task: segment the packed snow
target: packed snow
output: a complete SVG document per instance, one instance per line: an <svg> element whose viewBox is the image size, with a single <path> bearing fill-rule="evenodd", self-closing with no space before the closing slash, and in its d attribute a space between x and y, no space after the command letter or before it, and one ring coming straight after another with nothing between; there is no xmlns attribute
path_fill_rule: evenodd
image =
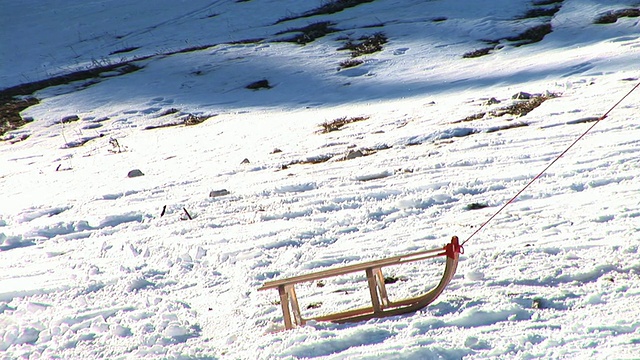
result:
<svg viewBox="0 0 640 360"><path fill-rule="evenodd" d="M470 236L640 81L640 17L624 16L609 24L594 24L599 15L637 6L635 1L407 1L375 0L322 16L309 13L331 1L256 0L240 1L26 1L0 0L0 90L103 67L106 71L18 94L40 100L20 113L30 123L0 136L0 359L310 359L640 359L640 89L632 93L529 188L474 236ZM442 246L454 235L467 240L457 273L443 294L431 305L416 313L347 324L314 321L285 332L277 291L257 291L267 281ZM297 292L305 316L320 315L367 305L367 289L361 273L300 285ZM387 286L394 299L420 295L440 280L444 266L441 258L389 268L387 274L399 280ZM357 56L341 48L377 34L387 37L380 50ZM328 33L289 42L307 26L328 21ZM551 30L540 40L521 45L514 37L536 27ZM538 16L523 16L533 9L553 10ZM463 56L489 47L484 57ZM513 110L540 101L523 114Z"/></svg>

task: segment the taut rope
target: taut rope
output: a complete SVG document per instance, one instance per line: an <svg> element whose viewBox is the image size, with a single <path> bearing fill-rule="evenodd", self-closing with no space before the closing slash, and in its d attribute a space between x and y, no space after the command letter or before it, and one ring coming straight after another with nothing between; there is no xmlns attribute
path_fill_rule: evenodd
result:
<svg viewBox="0 0 640 360"><path fill-rule="evenodd" d="M512 198L507 202L487 220L466 239L460 246L463 246L472 238L477 234L492 220L520 195L531 185L537 180L553 165L563 156L579 141L585 136L602 120L603 120L627 97L640 86L640 83L638 83L603 115L599 118L583 133L572 143L545 168L528 183Z"/></svg>

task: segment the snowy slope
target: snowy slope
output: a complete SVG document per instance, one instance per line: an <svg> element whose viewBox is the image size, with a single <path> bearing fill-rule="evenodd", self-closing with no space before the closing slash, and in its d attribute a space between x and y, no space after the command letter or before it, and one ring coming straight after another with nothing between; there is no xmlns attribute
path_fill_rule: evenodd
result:
<svg viewBox="0 0 640 360"><path fill-rule="evenodd" d="M640 90L633 93L540 179L466 244L456 277L433 305L415 314L344 325L319 322L281 333L282 316L275 291L256 291L265 281L444 245L454 234L464 240L639 82L640 26L637 17L621 17L613 24L593 24L601 13L637 7L634 2L569 0L540 5L526 1L371 1L332 14L304 16L328 1L163 1L21 2L0 0L0 92L36 97L40 102L20 113L32 122L3 135L0 144L0 358L326 359L549 358L640 359L640 183ZM365 283L356 276L330 279L322 289L311 283L298 289L302 306L322 304L307 314L324 314L366 304ZM438 281L444 264L427 261L399 267L391 274L404 280L388 286L393 296L401 298L419 294ZM379 51L352 58L345 46L382 33L387 40ZM326 21L330 32L312 40L309 34L297 43L284 40L304 33L300 29ZM552 29L541 41L519 46L518 34L548 26ZM510 111L530 102L511 98L522 91L544 101L524 115ZM343 118L357 120L325 134L323 125ZM531 9L554 9L551 15L523 17ZM271 88L247 89L247 85L266 79ZM486 56L467 58L463 55L489 48ZM363 63L345 69L339 64L354 59ZM359 149L365 156L345 160L346 155ZM74 81L59 81L59 75L75 74ZM83 77L80 70L104 69ZM140 170L144 176L128 177L131 170ZM228 195L210 196L223 189Z"/></svg>

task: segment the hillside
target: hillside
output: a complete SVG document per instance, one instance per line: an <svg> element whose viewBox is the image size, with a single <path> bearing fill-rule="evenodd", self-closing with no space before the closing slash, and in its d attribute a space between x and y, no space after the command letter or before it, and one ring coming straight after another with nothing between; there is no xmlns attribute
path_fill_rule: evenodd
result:
<svg viewBox="0 0 640 360"><path fill-rule="evenodd" d="M5 359L141 359L400 359L559 358L630 359L640 358L640 203L638 199L640 168L640 90L633 92L570 151L465 245L456 276L434 304L413 314L350 324L315 322L284 332L277 291L256 291L266 281L444 245L454 234L465 240L640 81L640 7L632 1L426 1L356 0L312 1L269 0L132 2L123 0L22 2L0 0L0 101L0 358ZM366 305L365 277L353 275L298 288L305 314L321 314ZM440 259L393 267L389 287L392 297L415 296L439 281L444 263Z"/></svg>

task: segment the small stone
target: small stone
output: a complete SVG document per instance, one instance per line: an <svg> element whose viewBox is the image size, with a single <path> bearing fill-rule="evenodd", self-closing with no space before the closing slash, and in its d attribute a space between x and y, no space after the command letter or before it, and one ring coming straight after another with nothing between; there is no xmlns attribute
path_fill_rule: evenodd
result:
<svg viewBox="0 0 640 360"><path fill-rule="evenodd" d="M501 101L497 99L494 97L493 97L488 100L487 99L486 105L492 105L500 103Z"/></svg>
<svg viewBox="0 0 640 360"><path fill-rule="evenodd" d="M350 150L344 159L349 160L364 156L362 152L363 151L358 150L352 151L354 150Z"/></svg>
<svg viewBox="0 0 640 360"><path fill-rule="evenodd" d="M466 206L467 211L468 210L476 210L485 208L489 206L489 205L482 203L471 203Z"/></svg>
<svg viewBox="0 0 640 360"><path fill-rule="evenodd" d="M228 195L231 193L227 190L225 189L221 189L219 190L213 190L210 192L209 197L218 197Z"/></svg>
<svg viewBox="0 0 640 360"><path fill-rule="evenodd" d="M60 123L68 123L72 122L77 121L80 119L78 115L71 115L63 117L60 121Z"/></svg>
<svg viewBox="0 0 640 360"><path fill-rule="evenodd" d="M392 276L386 276L388 277L384 277L384 283L387 284L392 284L396 283L399 279L398 277Z"/></svg>
<svg viewBox="0 0 640 360"><path fill-rule="evenodd" d="M246 86L247 89L255 90L264 89L270 89L271 87L268 80L264 79L252 83Z"/></svg>
<svg viewBox="0 0 640 360"><path fill-rule="evenodd" d="M144 172L143 174L142 171L138 169L134 169L134 170L129 171L127 176L130 178L142 176L144 176Z"/></svg>
<svg viewBox="0 0 640 360"><path fill-rule="evenodd" d="M281 153L282 151L282 150L278 148L274 148L271 153L272 154Z"/></svg>
<svg viewBox="0 0 640 360"><path fill-rule="evenodd" d="M243 164L249 164L250 162L248 158L246 158L240 163Z"/></svg>
<svg viewBox="0 0 640 360"><path fill-rule="evenodd" d="M539 298L535 298L537 299L533 299L532 304L532 308L535 309L542 309L543 307L543 300Z"/></svg>
<svg viewBox="0 0 640 360"><path fill-rule="evenodd" d="M512 96L512 99L521 100L526 100L531 99L532 95L528 93L524 92L518 92Z"/></svg>
<svg viewBox="0 0 640 360"><path fill-rule="evenodd" d="M322 302L312 302L314 303L310 303L307 307L307 309L316 309L321 307L322 306Z"/></svg>

